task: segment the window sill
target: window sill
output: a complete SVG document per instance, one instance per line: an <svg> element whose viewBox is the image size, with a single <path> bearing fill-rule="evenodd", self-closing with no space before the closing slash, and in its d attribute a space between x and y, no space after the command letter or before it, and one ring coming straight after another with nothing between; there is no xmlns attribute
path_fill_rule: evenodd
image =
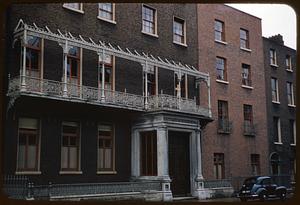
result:
<svg viewBox="0 0 300 205"><path fill-rule="evenodd" d="M281 103L278 101L272 101L272 103L280 105L279 104Z"/></svg>
<svg viewBox="0 0 300 205"><path fill-rule="evenodd" d="M82 10L80 10L69 7L63 5L63 8L73 11L79 13L84 14L84 11Z"/></svg>
<svg viewBox="0 0 300 205"><path fill-rule="evenodd" d="M116 24L116 21L108 19L103 18L99 16L97 16L98 19L112 24Z"/></svg>
<svg viewBox="0 0 300 205"><path fill-rule="evenodd" d="M275 67L277 68L280 67L276 64L270 64L271 67Z"/></svg>
<svg viewBox="0 0 300 205"><path fill-rule="evenodd" d="M224 41L216 40L215 38L215 42L220 44L227 45L228 43Z"/></svg>
<svg viewBox="0 0 300 205"><path fill-rule="evenodd" d="M248 48L240 47L240 49L247 52L251 52L252 50Z"/></svg>
<svg viewBox="0 0 300 205"><path fill-rule="evenodd" d="M283 143L281 142L274 142L275 145L283 145Z"/></svg>
<svg viewBox="0 0 300 205"><path fill-rule="evenodd" d="M287 72L289 72L293 73L293 69L286 69Z"/></svg>
<svg viewBox="0 0 300 205"><path fill-rule="evenodd" d="M296 106L297 105L288 104L288 108L289 107L295 108Z"/></svg>
<svg viewBox="0 0 300 205"><path fill-rule="evenodd" d="M290 144L290 146L296 146L296 144Z"/></svg>
<svg viewBox="0 0 300 205"><path fill-rule="evenodd" d="M59 174L63 174L61 175L68 174L81 174L84 172L80 171L59 171Z"/></svg>
<svg viewBox="0 0 300 205"><path fill-rule="evenodd" d="M41 171L17 171L16 170L15 175L40 175L41 173Z"/></svg>
<svg viewBox="0 0 300 205"><path fill-rule="evenodd" d="M253 90L253 87L251 86L243 85L240 87L247 89Z"/></svg>
<svg viewBox="0 0 300 205"><path fill-rule="evenodd" d="M227 84L228 86L229 82L227 81L216 79L216 82L224 84Z"/></svg>
<svg viewBox="0 0 300 205"><path fill-rule="evenodd" d="M184 47L187 47L187 44L174 41L173 42L173 43Z"/></svg>
<svg viewBox="0 0 300 205"><path fill-rule="evenodd" d="M158 35L156 34L149 33L142 30L141 33L145 34L146 35L152 36L153 37L158 38Z"/></svg>
<svg viewBox="0 0 300 205"><path fill-rule="evenodd" d="M117 174L117 171L97 171L96 174Z"/></svg>

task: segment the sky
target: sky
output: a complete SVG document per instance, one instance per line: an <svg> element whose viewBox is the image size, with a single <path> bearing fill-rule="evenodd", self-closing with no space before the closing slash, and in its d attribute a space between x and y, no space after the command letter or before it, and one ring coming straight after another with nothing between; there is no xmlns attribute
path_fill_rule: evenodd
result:
<svg viewBox="0 0 300 205"><path fill-rule="evenodd" d="M287 5L283 4L226 4L228 5L250 14L258 17L262 19L262 34L264 37L268 37L279 34L283 35L284 44L289 47L296 49L296 14L293 9L293 8Z"/></svg>

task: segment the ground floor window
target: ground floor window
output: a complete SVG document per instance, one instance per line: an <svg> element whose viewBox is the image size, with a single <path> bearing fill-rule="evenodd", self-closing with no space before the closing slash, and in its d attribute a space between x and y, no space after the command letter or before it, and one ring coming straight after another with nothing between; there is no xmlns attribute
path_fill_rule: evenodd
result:
<svg viewBox="0 0 300 205"><path fill-rule="evenodd" d="M224 154L222 153L214 153L214 173L215 179L224 179L225 177L225 171Z"/></svg>
<svg viewBox="0 0 300 205"><path fill-rule="evenodd" d="M79 123L75 122L63 122L62 127L62 137L61 158L61 165L62 171L78 171L79 169L79 158L80 138Z"/></svg>
<svg viewBox="0 0 300 205"><path fill-rule="evenodd" d="M260 155L258 154L251 154L251 167L252 175L259 175L260 173Z"/></svg>
<svg viewBox="0 0 300 205"><path fill-rule="evenodd" d="M140 135L141 136L140 140L141 162L141 175L146 176L153 176L157 175L157 140L156 131L149 131L145 132L141 132Z"/></svg>
<svg viewBox="0 0 300 205"><path fill-rule="evenodd" d="M270 163L271 161L271 174L274 175L278 175L280 172L280 159L278 154L277 153L273 153L271 156Z"/></svg>
<svg viewBox="0 0 300 205"><path fill-rule="evenodd" d="M104 124L99 124L98 127L98 155L97 170L100 171L114 171L114 165L113 167L114 159L114 140L113 127L112 125Z"/></svg>
<svg viewBox="0 0 300 205"><path fill-rule="evenodd" d="M28 118L19 118L19 130L18 143L17 164L17 171L38 171L39 149L39 121L38 119Z"/></svg>

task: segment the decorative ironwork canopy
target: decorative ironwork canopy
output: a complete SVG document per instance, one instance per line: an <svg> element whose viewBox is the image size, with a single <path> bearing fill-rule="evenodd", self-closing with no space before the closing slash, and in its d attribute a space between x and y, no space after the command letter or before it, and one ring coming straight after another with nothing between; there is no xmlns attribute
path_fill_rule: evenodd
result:
<svg viewBox="0 0 300 205"><path fill-rule="evenodd" d="M166 69L183 74L187 74L196 77L196 79L201 80L201 79L207 81L209 78L209 74L198 71L194 66L189 65L178 62L176 63L175 61L161 58L159 56L155 57L151 54L147 54L143 52L139 53L136 50L132 51L127 48L123 49L119 46L114 46L109 43L104 42L99 40L99 43L96 43L93 39L89 38L88 40L84 39L80 34L78 37L74 37L69 31L64 34L57 28L57 32L52 32L46 25L45 28L39 27L34 23L31 25L26 24L21 18L14 30L14 42L19 39L26 41L26 35L31 35L50 40L58 42L60 44L68 44L66 45L81 47L85 49L94 51L100 54L104 52L107 54L130 60L141 63L142 65L146 64L150 66L155 66Z"/></svg>

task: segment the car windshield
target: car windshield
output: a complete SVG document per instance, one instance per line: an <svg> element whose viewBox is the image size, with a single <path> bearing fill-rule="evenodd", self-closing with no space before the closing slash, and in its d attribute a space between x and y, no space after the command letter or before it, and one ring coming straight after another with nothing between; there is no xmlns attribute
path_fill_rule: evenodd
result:
<svg viewBox="0 0 300 205"><path fill-rule="evenodd" d="M256 183L256 178L249 178L245 180L244 183L246 186L251 186Z"/></svg>

